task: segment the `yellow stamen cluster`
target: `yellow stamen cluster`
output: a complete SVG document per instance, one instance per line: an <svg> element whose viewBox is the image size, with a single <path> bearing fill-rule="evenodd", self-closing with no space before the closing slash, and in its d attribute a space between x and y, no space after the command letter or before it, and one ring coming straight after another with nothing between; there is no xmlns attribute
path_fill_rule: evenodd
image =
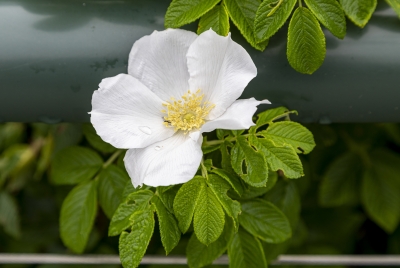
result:
<svg viewBox="0 0 400 268"><path fill-rule="evenodd" d="M209 113L209 112L216 106L207 102L203 102L204 94L200 95L201 90L199 88L195 93L191 93L190 90L182 96L182 100L176 100L173 98L167 103L163 104L167 109L161 111L167 115L163 117L165 126L170 127L174 127L175 131L182 130L186 134L192 130L199 129L205 122L205 118Z"/></svg>

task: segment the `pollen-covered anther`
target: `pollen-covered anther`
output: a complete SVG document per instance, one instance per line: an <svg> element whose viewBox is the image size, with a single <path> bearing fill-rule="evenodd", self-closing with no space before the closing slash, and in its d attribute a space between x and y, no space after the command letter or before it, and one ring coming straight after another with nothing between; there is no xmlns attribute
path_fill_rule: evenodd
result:
<svg viewBox="0 0 400 268"><path fill-rule="evenodd" d="M205 119L209 112L216 106L207 102L203 102L204 95L200 95L201 91L199 88L195 93L191 93L190 90L180 98L183 100L175 100L173 97L168 103L162 104L167 108L161 112L166 113L164 117L164 125L168 127L174 127L175 131L182 130L186 134L191 131L198 129L205 123Z"/></svg>

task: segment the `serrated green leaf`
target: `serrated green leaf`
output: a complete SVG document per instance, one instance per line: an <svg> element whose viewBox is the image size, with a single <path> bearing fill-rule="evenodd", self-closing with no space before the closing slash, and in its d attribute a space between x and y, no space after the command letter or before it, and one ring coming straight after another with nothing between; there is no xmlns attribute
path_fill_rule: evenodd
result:
<svg viewBox="0 0 400 268"><path fill-rule="evenodd" d="M298 178L304 175L303 171L302 164L296 152L292 146L285 144L280 146L276 146L273 142L267 139L263 138L258 138L253 135L249 136L249 141L260 151L264 154L271 169L274 171L282 170L287 178Z"/></svg>
<svg viewBox="0 0 400 268"><path fill-rule="evenodd" d="M227 36L229 32L229 19L228 14L224 5L217 5L200 18L199 24L198 25L197 34L200 34L199 35L203 32L208 30L211 28L218 34L223 36Z"/></svg>
<svg viewBox="0 0 400 268"><path fill-rule="evenodd" d="M152 201L155 206L159 222L159 226L161 238L162 243L167 255L170 253L170 252L179 242L181 235L177 222L174 216L167 209L163 203L157 195L153 195Z"/></svg>
<svg viewBox="0 0 400 268"><path fill-rule="evenodd" d="M235 145L232 149L231 162L232 166L236 173L247 183L251 185L256 187L260 187L265 186L268 179L268 167L264 157L262 153L253 149L250 145L247 140L244 136L238 136Z"/></svg>
<svg viewBox="0 0 400 268"><path fill-rule="evenodd" d="M231 268L267 268L267 264L261 243L259 240L240 227L239 230L233 237L231 241L228 246L229 266Z"/></svg>
<svg viewBox="0 0 400 268"><path fill-rule="evenodd" d="M332 34L341 39L345 38L346 30L346 21L345 16L343 10L340 5L336 0L304 0L307 5L313 13L324 26L330 30Z"/></svg>
<svg viewBox="0 0 400 268"><path fill-rule="evenodd" d="M97 135L96 131L92 125L93 124L87 123L82 125L82 129L85 137L91 146L97 150L104 153L111 153L115 151L117 149L110 144L105 142Z"/></svg>
<svg viewBox="0 0 400 268"><path fill-rule="evenodd" d="M263 51L268 44L268 40L261 43L257 43L254 36L254 22L257 10L260 4L259 0L224 0L228 13L231 19L245 38L252 46L258 50Z"/></svg>
<svg viewBox="0 0 400 268"><path fill-rule="evenodd" d="M326 52L325 36L315 16L305 7L298 7L290 20L288 34L287 57L290 64L296 71L305 74L312 74L321 66L324 60Z"/></svg>
<svg viewBox="0 0 400 268"><path fill-rule="evenodd" d="M377 5L377 0L339 0L340 3L345 13L353 23L362 28L367 24L371 17Z"/></svg>
<svg viewBox="0 0 400 268"><path fill-rule="evenodd" d="M97 211L97 200L96 181L89 181L78 185L68 194L61 207L60 220L60 235L63 242L66 246L76 253L82 253L84 250L88 240L90 232L91 232Z"/></svg>
<svg viewBox="0 0 400 268"><path fill-rule="evenodd" d="M287 121L275 123L268 127L267 131L261 131L260 134L266 138L272 140L274 144L278 146L282 146L286 144L293 146L297 153L302 153L307 154L311 152L315 146L315 142L312 133L306 128L300 124L295 122Z"/></svg>
<svg viewBox="0 0 400 268"><path fill-rule="evenodd" d="M252 200L242 201L242 213L239 217L239 221L241 226L242 226L249 232L255 236L269 243L280 243L290 238L292 234L290 224L287 218L282 211L279 210L276 206L271 203L261 199L256 199Z"/></svg>
<svg viewBox="0 0 400 268"><path fill-rule="evenodd" d="M392 233L396 228L400 221L400 211L399 207L400 201L400 160L399 156L385 149L376 150L371 156L372 160L372 167L364 173L361 192L362 200L363 205L369 217L388 233Z"/></svg>
<svg viewBox="0 0 400 268"><path fill-rule="evenodd" d="M262 2L257 11L254 24L255 37L257 42L262 42L268 39L276 33L284 24L289 17L294 7L297 2L296 0L266 0Z"/></svg>
<svg viewBox="0 0 400 268"><path fill-rule="evenodd" d="M272 191L269 191L264 197L265 200L269 201L278 207L286 216L290 224L293 231L297 225L300 216L301 204L300 195L298 189L293 181L289 181L279 180Z"/></svg>
<svg viewBox="0 0 400 268"><path fill-rule="evenodd" d="M266 187L253 187L249 185L246 185L245 189L240 199L244 200L248 199L252 199L256 197L260 196L266 193L271 189L273 188L276 183L278 176L277 172L271 171L270 169L268 177L268 181Z"/></svg>
<svg viewBox="0 0 400 268"><path fill-rule="evenodd" d="M206 266L212 264L212 262L222 255L226 250L229 242L233 236L234 232L232 224L227 220L224 229L220 237L214 242L207 246L200 242L194 232L189 241L186 249L186 253L188 261L189 268L198 268Z"/></svg>
<svg viewBox="0 0 400 268"><path fill-rule="evenodd" d="M140 190L130 194L118 207L113 216L111 220L108 232L108 236L114 236L118 235L132 225L130 218L134 213L138 211L143 210L149 205L149 202L153 196L153 192L149 190Z"/></svg>
<svg viewBox="0 0 400 268"><path fill-rule="evenodd" d="M233 221L236 229L238 228L238 216L241 212L241 208L240 203L228 197L227 192L230 188L231 190L231 185L226 181L219 176L213 174L209 174L209 178L208 178L207 182L209 186L217 198L224 209L227 215L232 218Z"/></svg>
<svg viewBox="0 0 400 268"><path fill-rule="evenodd" d="M319 189L319 203L325 207L330 207L346 205L355 205L359 199L359 187L358 178L361 174L361 159L356 155L350 152L348 152L333 161L328 168L322 179Z"/></svg>
<svg viewBox="0 0 400 268"><path fill-rule="evenodd" d="M206 245L208 245L217 240L221 234L223 230L225 222L225 215L220 203L210 187L205 186L201 188L197 203L195 208L193 224L196 235L200 242Z"/></svg>
<svg viewBox="0 0 400 268"><path fill-rule="evenodd" d="M200 176L196 176L191 180L183 185L178 191L174 200L173 208L174 210L174 215L176 216L180 230L184 233L188 230L192 221L193 216L195 209L201 190L205 187L204 178Z"/></svg>
<svg viewBox="0 0 400 268"><path fill-rule="evenodd" d="M2 225L5 232L6 233L14 237L15 238L19 238L21 233L20 228L20 221L18 211L18 207L16 202L12 196L6 192L0 192L0 225Z"/></svg>
<svg viewBox="0 0 400 268"><path fill-rule="evenodd" d="M154 228L155 223L154 218L154 213L148 205L147 209L138 211L133 214L133 220L132 229L130 233L124 232L120 235L119 244L120 259L123 267L126 268L133 268L138 267L145 253L152 236Z"/></svg>
<svg viewBox="0 0 400 268"><path fill-rule="evenodd" d="M289 114L293 113L297 114L297 111L290 111L285 107L276 107L278 108L269 109L265 111L260 113L257 115L258 119L257 120L256 125L251 128L255 130L251 132L250 133L254 134L258 128L259 128L265 125L270 124L274 121L278 119L286 117L288 120Z"/></svg>
<svg viewBox="0 0 400 268"><path fill-rule="evenodd" d="M229 142L225 140L224 143L222 143L220 147L222 161L221 159L221 165L222 169L226 170L226 171L231 173L235 173L232 167L231 161L231 157L228 149L230 144Z"/></svg>
<svg viewBox="0 0 400 268"><path fill-rule="evenodd" d="M211 172L218 175L219 176L228 182L236 193L240 196L241 196L244 190L244 188L240 180L240 176L239 178L237 175L222 169L213 169Z"/></svg>
<svg viewBox="0 0 400 268"><path fill-rule="evenodd" d="M217 129L216 131L217 137L218 139L223 140L225 139L225 137L230 135L231 131L222 129Z"/></svg>
<svg viewBox="0 0 400 268"><path fill-rule="evenodd" d="M386 0L387 3L392 7L399 17L400 19L400 0Z"/></svg>
<svg viewBox="0 0 400 268"><path fill-rule="evenodd" d="M99 203L101 207L109 219L111 219L114 213L123 199L123 193L127 182L130 182L130 179L125 172L115 165L111 165L101 171L99 175L98 187L98 191Z"/></svg>
<svg viewBox="0 0 400 268"><path fill-rule="evenodd" d="M173 0L169 6L166 13L165 18L165 28L177 28L184 25L196 20L205 14L213 8L221 0Z"/></svg>
<svg viewBox="0 0 400 268"><path fill-rule="evenodd" d="M165 188L163 187L157 187L157 192L158 190L159 197L163 203L170 213L174 214L173 206L174 200L179 189L180 189L180 185L175 185L164 191L159 191L160 188Z"/></svg>
<svg viewBox="0 0 400 268"><path fill-rule="evenodd" d="M103 164L103 160L96 152L91 149L75 146L71 146L58 152L53 161L51 168L51 180L56 184L75 184L83 182L92 179L95 174L99 171Z"/></svg>

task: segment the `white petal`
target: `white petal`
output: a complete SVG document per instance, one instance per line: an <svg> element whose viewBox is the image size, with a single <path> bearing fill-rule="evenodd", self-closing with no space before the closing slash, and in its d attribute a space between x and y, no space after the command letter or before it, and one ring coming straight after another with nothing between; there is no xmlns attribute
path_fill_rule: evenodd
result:
<svg viewBox="0 0 400 268"><path fill-rule="evenodd" d="M132 149L128 150L124 158L125 166L131 178L132 182L135 187L139 186L143 184L151 186L165 186L184 183L193 178L200 164L203 153L201 149L202 138L200 134L199 141L195 141L188 136L178 132L173 136L163 141L151 145L142 149Z"/></svg>
<svg viewBox="0 0 400 268"><path fill-rule="evenodd" d="M103 79L99 86L99 89L93 93L92 104L91 121L98 135L105 141L118 148L141 148L158 141L166 139L172 136L174 132L173 128L168 128L163 125L163 115L161 111L163 108L161 99L147 88L135 78L129 75L121 74L114 77Z"/></svg>
<svg viewBox="0 0 400 268"><path fill-rule="evenodd" d="M207 119L211 120L220 116L240 96L247 85L257 74L257 69L249 55L243 47L231 40L230 35L224 37L217 34L213 30L208 30L200 35L192 44L189 49L187 54L190 77L189 81L190 89L194 91L200 89L204 92L206 100L216 105L209 115Z"/></svg>
<svg viewBox="0 0 400 268"><path fill-rule="evenodd" d="M179 29L168 29L160 32L155 31L149 36L145 36L135 42L129 56L128 73L138 79L164 101L168 100L172 97L178 99L189 90L189 86L188 82L189 78L186 55L188 49L191 44L197 37L195 33Z"/></svg>
<svg viewBox="0 0 400 268"><path fill-rule="evenodd" d="M269 100L258 101L253 98L249 99L243 99L235 101L226 111L226 112L219 117L211 121L206 122L201 128L201 132L208 132L212 131L216 129L227 129L234 130L247 129L254 125L252 118L257 109L258 104L270 104Z"/></svg>

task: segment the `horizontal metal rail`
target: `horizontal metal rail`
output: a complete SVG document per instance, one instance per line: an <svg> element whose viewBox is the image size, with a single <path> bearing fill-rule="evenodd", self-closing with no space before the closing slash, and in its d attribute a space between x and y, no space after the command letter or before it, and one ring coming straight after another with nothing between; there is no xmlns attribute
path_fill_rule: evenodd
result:
<svg viewBox="0 0 400 268"><path fill-rule="evenodd" d="M280 255L275 261L271 262L271 265L320 265L331 266L335 265L358 266L400 266L400 255L320 255ZM16 254L0 253L0 264L89 264L93 265L106 264L120 264L119 256L113 255L76 255L54 254ZM143 258L141 264L160 264L169 265L173 264L178 265L184 265L188 263L185 256L165 256L148 255ZM227 265L229 262L227 255L224 255L216 260L213 264Z"/></svg>

